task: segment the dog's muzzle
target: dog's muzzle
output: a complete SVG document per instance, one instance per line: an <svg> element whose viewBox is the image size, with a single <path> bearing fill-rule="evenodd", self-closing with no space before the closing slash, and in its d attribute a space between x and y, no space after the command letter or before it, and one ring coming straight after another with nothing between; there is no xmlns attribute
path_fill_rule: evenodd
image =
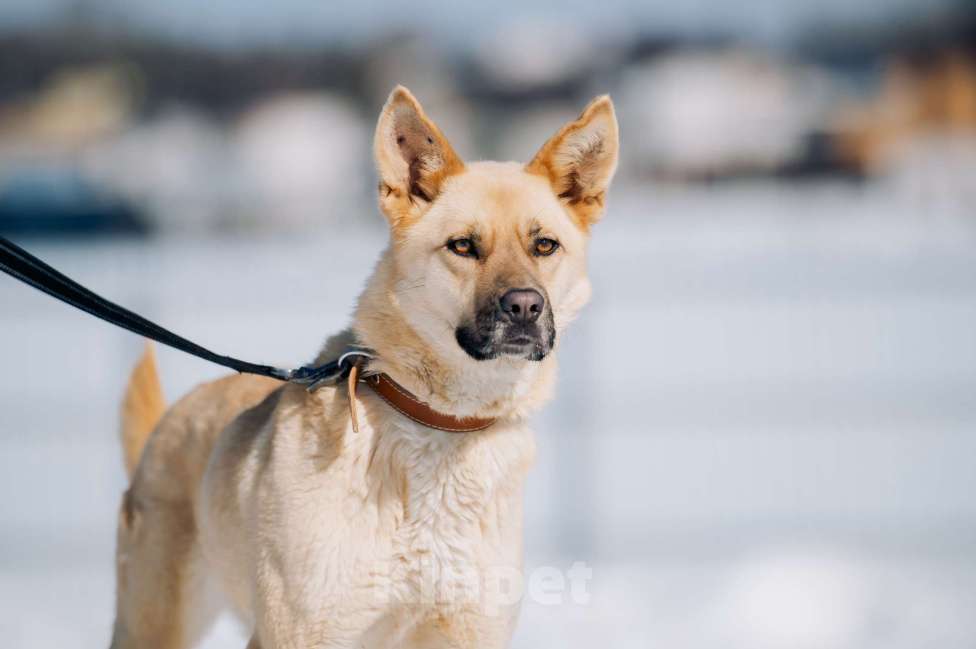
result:
<svg viewBox="0 0 976 649"><path fill-rule="evenodd" d="M555 327L552 312L547 299L540 291L530 288L509 289L499 297L487 301L477 312L471 322L458 326L455 333L456 341L469 355L477 360L487 360L507 355L534 361L542 360L551 350L555 341Z"/></svg>

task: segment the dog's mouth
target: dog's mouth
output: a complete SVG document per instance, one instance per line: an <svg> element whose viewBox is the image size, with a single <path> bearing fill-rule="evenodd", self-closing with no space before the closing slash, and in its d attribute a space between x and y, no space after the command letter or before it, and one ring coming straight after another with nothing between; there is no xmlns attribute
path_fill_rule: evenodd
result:
<svg viewBox="0 0 976 649"><path fill-rule="evenodd" d="M481 310L472 321L456 328L455 337L459 345L468 355L477 360L488 360L504 356L509 356L534 361L540 361L546 357L554 346L556 334L553 316L548 307L535 322L511 322L496 308Z"/></svg>

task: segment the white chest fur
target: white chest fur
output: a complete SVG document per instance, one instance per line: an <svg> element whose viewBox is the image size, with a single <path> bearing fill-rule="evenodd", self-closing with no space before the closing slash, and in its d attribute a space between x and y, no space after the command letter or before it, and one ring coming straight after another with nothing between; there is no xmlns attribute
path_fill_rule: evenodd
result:
<svg viewBox="0 0 976 649"><path fill-rule="evenodd" d="M267 519L260 536L272 546L271 555L288 558L273 566L263 579L295 612L288 618L337 619L362 633L392 617L402 634L419 619L463 608L498 611L491 587L493 578L521 568L521 495L523 479L535 453L531 432L523 428L498 425L479 433L453 434L436 431L399 419L380 431L364 425L358 434L347 432L339 454L323 467L315 453L304 452L304 458L287 477L288 489L269 493L275 515ZM296 473L304 476L297 487Z"/></svg>

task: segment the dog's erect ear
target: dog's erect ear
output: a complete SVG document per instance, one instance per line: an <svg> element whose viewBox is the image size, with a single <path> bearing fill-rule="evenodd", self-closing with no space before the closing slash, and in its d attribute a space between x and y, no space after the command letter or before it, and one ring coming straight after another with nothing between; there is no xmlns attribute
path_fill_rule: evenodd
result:
<svg viewBox="0 0 976 649"><path fill-rule="evenodd" d="M616 169L618 157L618 127L612 102L607 94L593 99L576 120L566 125L547 141L526 168L531 173L542 175L548 178L556 194L565 204L580 226L587 229L602 216L606 192Z"/></svg>
<svg viewBox="0 0 976 649"><path fill-rule="evenodd" d="M404 86L397 86L390 95L379 117L374 140L374 152L379 178L379 194L381 208L394 226L407 223L423 214L438 195L445 179L463 170L464 165L440 130L425 114L420 104Z"/></svg>

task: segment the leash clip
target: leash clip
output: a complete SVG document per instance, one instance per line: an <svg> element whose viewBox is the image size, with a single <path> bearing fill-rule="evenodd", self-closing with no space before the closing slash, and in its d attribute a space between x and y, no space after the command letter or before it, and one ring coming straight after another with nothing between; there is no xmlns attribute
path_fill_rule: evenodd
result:
<svg viewBox="0 0 976 649"><path fill-rule="evenodd" d="M319 366L303 366L294 370L282 372L283 378L290 382L305 385L308 392L313 392L327 383L338 384L343 378L347 378L350 417L352 426L354 432L359 432L358 417L356 405L356 386L359 380L373 374L362 370L363 366L376 356L370 352L359 348L350 348L335 360Z"/></svg>
<svg viewBox="0 0 976 649"><path fill-rule="evenodd" d="M313 392L327 383L337 383L349 374L353 366L359 367L363 361L353 361L357 358L369 360L375 358L373 354L363 349L353 348L340 355L338 359L319 366L303 366L294 370L290 370L283 378L290 382L306 386L307 391Z"/></svg>

